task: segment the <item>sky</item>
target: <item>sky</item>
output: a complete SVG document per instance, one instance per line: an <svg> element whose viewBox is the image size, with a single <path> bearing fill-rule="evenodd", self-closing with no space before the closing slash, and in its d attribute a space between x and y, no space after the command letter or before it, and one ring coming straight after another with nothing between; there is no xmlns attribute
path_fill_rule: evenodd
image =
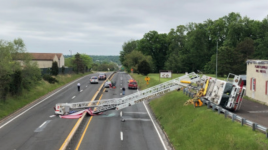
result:
<svg viewBox="0 0 268 150"><path fill-rule="evenodd" d="M180 25L186 25L191 22L202 23L208 19L214 20L227 15L232 12L239 13L243 17L247 16L251 19L258 20L262 20L268 16L268 0L41 0L0 0L0 40L9 41L19 38L23 40L26 46L27 52L46 53L62 53L65 55L73 55L77 53L92 55L120 55L124 42L141 39L145 33L155 30L159 33L168 33L171 28L175 28Z"/></svg>

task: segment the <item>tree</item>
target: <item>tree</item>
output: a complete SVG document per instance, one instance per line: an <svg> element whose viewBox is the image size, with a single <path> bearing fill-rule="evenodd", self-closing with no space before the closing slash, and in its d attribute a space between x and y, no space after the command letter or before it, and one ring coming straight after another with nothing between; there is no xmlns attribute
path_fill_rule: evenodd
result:
<svg viewBox="0 0 268 150"><path fill-rule="evenodd" d="M65 72L65 67L63 65L61 69L62 74L66 73Z"/></svg>
<svg viewBox="0 0 268 150"><path fill-rule="evenodd" d="M125 62L124 60L123 64L126 68L129 73L131 68L135 70L134 71L135 73L138 69L138 65L142 60L146 60L151 63L152 66L152 60L151 56L146 56L142 54L142 52L135 50L125 56Z"/></svg>
<svg viewBox="0 0 268 150"><path fill-rule="evenodd" d="M5 98L8 92L9 88L9 84L11 80L10 74L12 74L12 70L11 63L10 63L12 59L10 51L11 51L12 47L10 44L10 43L0 40L0 101L1 99L5 101Z"/></svg>
<svg viewBox="0 0 268 150"><path fill-rule="evenodd" d="M16 70L12 76L12 80L10 84L10 91L12 95L15 95L21 93L22 89L22 74L21 70Z"/></svg>
<svg viewBox="0 0 268 150"><path fill-rule="evenodd" d="M254 41L250 38L245 38L243 41L237 44L236 49L238 51L243 55L241 56L245 59L243 60L246 61L248 59L252 58L254 51Z"/></svg>
<svg viewBox="0 0 268 150"><path fill-rule="evenodd" d="M52 64L51 73L52 75L57 76L58 74L58 69L59 71L58 64L55 60Z"/></svg>
<svg viewBox="0 0 268 150"><path fill-rule="evenodd" d="M36 83L42 79L41 72L36 62L35 63L31 62L31 63L29 62L28 64L27 62L22 70L22 87L27 90L29 90L34 87ZM48 69L50 75L50 69Z"/></svg>
<svg viewBox="0 0 268 150"><path fill-rule="evenodd" d="M146 75L145 76L149 74L151 70L149 63L145 60L144 60L140 62L138 66L138 72L142 74L142 75Z"/></svg>
<svg viewBox="0 0 268 150"><path fill-rule="evenodd" d="M168 57L168 48L169 44L167 40L167 35L165 34L158 34L158 32L156 31L151 31L147 33L146 33L140 41L138 45L138 50L141 51L144 55L148 55L152 57L153 63L155 67L153 71L156 72L164 68L164 65Z"/></svg>
<svg viewBox="0 0 268 150"><path fill-rule="evenodd" d="M74 67L77 73L81 72L84 73L84 69L85 65L82 60L80 56L81 56L78 52L75 56L75 59L73 61Z"/></svg>
<svg viewBox="0 0 268 150"><path fill-rule="evenodd" d="M121 63L123 63L125 60L125 56L130 53L134 50L138 49L137 48L138 41L132 40L129 41L124 43L122 47L122 51L120 51L120 55L119 58Z"/></svg>
<svg viewBox="0 0 268 150"><path fill-rule="evenodd" d="M83 63L84 67L91 68L93 63L93 62L92 58L88 55L84 54L81 54L80 57Z"/></svg>

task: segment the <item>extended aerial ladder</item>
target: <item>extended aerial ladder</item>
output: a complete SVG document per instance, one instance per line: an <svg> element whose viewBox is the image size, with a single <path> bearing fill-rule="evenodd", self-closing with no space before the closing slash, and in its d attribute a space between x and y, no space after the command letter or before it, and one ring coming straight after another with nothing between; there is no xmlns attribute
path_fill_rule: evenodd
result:
<svg viewBox="0 0 268 150"><path fill-rule="evenodd" d="M125 96L126 97L112 99L96 101L89 101L73 103L60 103L56 104L55 109L55 114L63 115L65 114L69 114L70 111L76 109L91 108L95 108L94 112L92 113L98 113L113 109L120 110L127 107L132 106L136 104L145 100L147 100L155 98L164 94L178 89L182 87L185 87L189 85L189 83L195 83L199 81L200 81L200 76L193 72L192 73L186 74L185 75L171 80L163 83L144 90Z"/></svg>
<svg viewBox="0 0 268 150"><path fill-rule="evenodd" d="M184 87L191 88L199 92L199 97L202 101L209 101L224 108L234 111L238 110L242 103L242 99L245 92L245 88L243 86L243 82L239 76L230 73L226 81L220 80L215 78L204 75L201 78L193 72L180 77L179 77L163 83L141 91L131 94L121 98L109 99L97 101L89 101L73 103L60 103L56 104L55 110L55 114L63 115L65 114L69 114L71 110L79 109L92 108L96 108L91 113L97 114L109 110L120 110L134 105L143 101L155 98L164 94L178 89ZM228 79L230 75L234 76L232 80ZM203 93L200 94L200 89L204 90ZM197 83L194 85L192 84Z"/></svg>

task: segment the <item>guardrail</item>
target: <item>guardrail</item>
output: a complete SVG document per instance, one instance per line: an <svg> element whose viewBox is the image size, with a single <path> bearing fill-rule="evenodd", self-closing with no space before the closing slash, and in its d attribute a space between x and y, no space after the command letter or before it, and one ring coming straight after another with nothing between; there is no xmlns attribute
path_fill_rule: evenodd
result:
<svg viewBox="0 0 268 150"><path fill-rule="evenodd" d="M218 114L223 113L226 119L227 117L230 118L231 118L233 122L236 121L241 122L241 126L246 125L251 126L253 131L257 130L261 131L261 132L266 134L266 138L268 138L268 128L246 119L240 116L225 109L207 100L203 99L201 99L202 102L207 105L207 108L212 108L213 111L218 111ZM195 96L195 93L194 93L190 91L186 88L184 88L183 91L183 93L192 98Z"/></svg>

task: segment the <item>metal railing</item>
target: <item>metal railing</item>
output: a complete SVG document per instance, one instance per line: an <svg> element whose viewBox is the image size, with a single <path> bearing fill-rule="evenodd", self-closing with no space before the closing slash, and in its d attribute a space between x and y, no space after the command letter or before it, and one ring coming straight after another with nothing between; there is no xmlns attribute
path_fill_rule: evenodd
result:
<svg viewBox="0 0 268 150"><path fill-rule="evenodd" d="M202 99L201 97L201 101L208 106L207 107L207 108L211 108L214 111L218 110L218 114L223 113L226 119L227 117L230 118L231 118L233 122L236 121L241 122L241 126L246 125L251 126L253 131L257 130L261 131L261 132L266 134L266 138L268 138L268 128L264 126L258 124L242 117L223 108L205 99ZM184 90L183 88L183 93L192 98L195 96L195 93L194 93L190 91L186 88Z"/></svg>

